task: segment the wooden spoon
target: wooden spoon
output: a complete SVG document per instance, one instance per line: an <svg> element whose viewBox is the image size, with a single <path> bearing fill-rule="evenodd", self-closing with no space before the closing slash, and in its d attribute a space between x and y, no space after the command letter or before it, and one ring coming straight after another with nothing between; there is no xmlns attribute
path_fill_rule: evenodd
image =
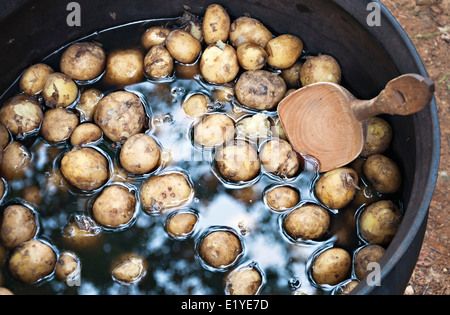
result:
<svg viewBox="0 0 450 315"><path fill-rule="evenodd" d="M390 81L382 92L375 98L371 100L359 100L343 87L337 84L329 83L316 83L299 89L282 100L278 106L278 114L288 139L292 145L299 153L311 156L319 162L319 172L325 172L346 165L358 157L363 148L366 136L368 118L382 114L390 114L407 115L415 113L421 110L430 103L434 92L434 81L416 74L405 74Z"/></svg>

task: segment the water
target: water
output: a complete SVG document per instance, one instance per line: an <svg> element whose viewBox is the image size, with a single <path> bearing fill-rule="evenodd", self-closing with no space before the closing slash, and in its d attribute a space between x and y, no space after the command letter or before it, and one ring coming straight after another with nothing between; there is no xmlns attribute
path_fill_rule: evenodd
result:
<svg viewBox="0 0 450 315"><path fill-rule="evenodd" d="M94 250L79 250L69 247L62 237L62 232L72 215L89 215L92 202L101 189L87 194L72 188L59 189L48 180L58 168L62 155L72 148L68 143L50 145L38 135L22 140L29 148L32 155L32 168L23 179L9 183L8 191L2 205L24 201L21 196L24 186L35 185L41 188L42 200L39 205L32 206L38 215L39 227L37 238L46 240L59 252L72 249L80 258L82 266L81 281L77 286L70 286L52 276L38 284L27 285L15 280L3 265L4 285L17 294L224 294L223 278L226 273L208 270L198 260L195 245L203 231L213 226L225 226L234 230L239 234L244 244L244 253L237 265L257 264L264 274L265 282L261 294L291 294L295 291L307 294L329 294L332 288L315 286L310 280L308 270L315 253L323 248L335 245L347 249L351 254L361 243L356 234L355 219L356 209L350 208L340 211L329 211L331 218L330 230L320 242L294 243L283 233L282 222L283 214L270 210L263 201L264 191L269 187L286 183L297 188L301 196L301 203L319 203L313 193L313 188L318 176L312 161L307 160L305 167L295 178L284 181L262 173L255 184L245 187L228 186L213 173L211 163L211 153L193 146L189 135L194 121L186 116L181 107L183 100L192 93L202 93L211 97L219 86L207 84L200 76L191 80L172 78L158 81L149 80L125 87L108 87L101 79L88 85L80 85L80 89L99 88L105 95L120 88L137 94L143 101L149 120L146 128L160 143L165 157L170 156L172 160L163 170L183 169L189 175L194 187L195 195L186 207L196 210L199 215L199 222L193 235L186 240L175 240L169 237L163 227L167 214L149 215L139 208L136 218L132 225L119 230L103 230L101 243ZM139 22L95 33L83 39L101 43L107 52L113 49L138 45L142 33L152 25L177 25L178 19ZM110 264L117 257L126 252L133 252L141 255L149 262L146 276L139 284L128 286L120 285L111 278ZM224 103L215 103L211 106L236 120L254 113L239 107L232 101ZM105 138L95 145L109 157L112 175L117 168L118 155L120 148ZM134 176L129 174L127 182L136 192L137 198L140 185L147 176ZM56 70L64 47L43 60ZM10 96L18 92L18 87L14 85L3 95L2 104ZM111 176L109 184L120 178ZM277 112L267 112L272 119Z"/></svg>

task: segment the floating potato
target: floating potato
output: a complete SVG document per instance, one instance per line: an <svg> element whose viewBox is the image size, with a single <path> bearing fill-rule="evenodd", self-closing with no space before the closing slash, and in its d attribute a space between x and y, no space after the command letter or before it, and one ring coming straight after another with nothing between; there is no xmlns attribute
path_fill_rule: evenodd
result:
<svg viewBox="0 0 450 315"><path fill-rule="evenodd" d="M303 43L301 39L293 35L288 34L284 34L274 38L269 41L265 47L265 49L268 55L267 62L272 68L277 69L287 69L295 64L302 53L303 49Z"/></svg>
<svg viewBox="0 0 450 315"><path fill-rule="evenodd" d="M258 45L264 48L267 44L273 37L272 33L259 21L253 18L242 16L237 19L232 23L230 27L229 38L230 43L236 48L245 43L253 43Z"/></svg>
<svg viewBox="0 0 450 315"><path fill-rule="evenodd" d="M62 142L68 139L79 124L79 119L77 115L72 111L64 108L56 108L45 111L45 113L40 132L43 138L49 142L53 143L57 143Z"/></svg>
<svg viewBox="0 0 450 315"><path fill-rule="evenodd" d="M60 254L56 264L55 273L56 278L60 280L74 283L79 279L81 271L81 263L79 258L73 252L65 251Z"/></svg>
<svg viewBox="0 0 450 315"><path fill-rule="evenodd" d="M152 46L145 56L144 61L144 65L145 73L149 76L154 79L159 79L169 77L172 73L174 69L174 62L172 57L168 51L163 44Z"/></svg>
<svg viewBox="0 0 450 315"><path fill-rule="evenodd" d="M295 206L299 203L300 199L300 195L297 190L290 186L279 186L269 190L269 191L265 193L264 198L268 206L273 210L280 212L284 211L291 208Z"/></svg>
<svg viewBox="0 0 450 315"><path fill-rule="evenodd" d="M103 96L102 92L96 89L89 89L81 93L80 99L76 106L76 108L80 114L81 122L88 121L93 121L96 108L99 102Z"/></svg>
<svg viewBox="0 0 450 315"><path fill-rule="evenodd" d="M167 209L179 207L186 204L191 198L193 194L193 188L188 178L183 173L177 172L171 172L163 174L150 176L149 178L145 180L141 186L140 195L141 202L144 210L149 213L159 213Z"/></svg>
<svg viewBox="0 0 450 315"><path fill-rule="evenodd" d="M144 55L140 48L131 48L127 49L119 49L109 53L107 58L105 74L103 78L106 84L120 87L137 83L143 81L145 77L144 74Z"/></svg>
<svg viewBox="0 0 450 315"><path fill-rule="evenodd" d="M71 77L72 79L82 81L87 81L95 79L101 75L105 69L106 59L106 54L103 48L99 44L92 42L76 42L78 43L71 44L64 52L60 60L60 66L61 72Z"/></svg>
<svg viewBox="0 0 450 315"><path fill-rule="evenodd" d="M335 285L349 278L351 270L351 258L349 254L346 250L339 248L330 248L321 253L314 261L312 267L312 275L313 279L317 284L324 285L324 284L331 285Z"/></svg>
<svg viewBox="0 0 450 315"><path fill-rule="evenodd" d="M164 44L166 38L170 32L171 30L168 28L161 26L155 26L148 28L144 33L141 38L141 44L147 52L152 46L163 44Z"/></svg>
<svg viewBox="0 0 450 315"><path fill-rule="evenodd" d="M363 172L370 184L379 192L383 194L391 194L399 191L402 185L402 181L401 172L399 166L391 159L383 155L379 154L376 154L369 156L363 166Z"/></svg>
<svg viewBox="0 0 450 315"><path fill-rule="evenodd" d="M19 95L9 99L0 110L0 122L10 131L13 136L24 136L38 130L43 119L44 115L41 107L35 98L24 95Z"/></svg>
<svg viewBox="0 0 450 315"><path fill-rule="evenodd" d="M35 213L30 209L22 205L11 205L5 208L3 212L0 230L0 238L4 246L10 248L14 248L26 241L31 240L35 236L38 227Z"/></svg>
<svg viewBox="0 0 450 315"><path fill-rule="evenodd" d="M79 92L78 87L71 77L65 74L56 72L48 75L42 92L42 95L45 101L47 107L51 108L62 107L67 107L73 104L77 100Z"/></svg>
<svg viewBox="0 0 450 315"><path fill-rule="evenodd" d="M317 240L327 233L330 223L330 217L328 213L324 208L314 204L306 204L293 210L285 217L284 224L284 228L287 234L294 240Z"/></svg>
<svg viewBox="0 0 450 315"><path fill-rule="evenodd" d="M95 249L101 244L102 236L102 229L91 217L84 215L73 215L69 220L68 224L64 228L62 232L62 237L65 244L70 247L78 250L87 251Z"/></svg>
<svg viewBox="0 0 450 315"><path fill-rule="evenodd" d="M202 146L209 148L222 145L227 142L233 139L235 134L235 126L234 122L230 117L225 114L217 113L213 113L215 114L206 115L194 126L193 137L194 142Z"/></svg>
<svg viewBox="0 0 450 315"><path fill-rule="evenodd" d="M151 172L158 167L161 161L161 150L155 140L149 135L144 133L140 133L132 136L126 140L121 149L119 157L120 162L123 168L127 171L134 174L139 174L139 175Z"/></svg>
<svg viewBox="0 0 450 315"><path fill-rule="evenodd" d="M263 277L258 267L254 263L246 266L236 268L227 274L224 280L225 284L225 293L229 295L257 295L260 291L262 287L263 283Z"/></svg>
<svg viewBox="0 0 450 315"><path fill-rule="evenodd" d="M103 134L101 128L96 125L92 123L84 123L77 126L73 131L70 137L70 141L73 146L79 146L95 142L102 138Z"/></svg>
<svg viewBox="0 0 450 315"><path fill-rule="evenodd" d="M220 41L225 42L227 41L231 23L230 18L227 12L221 5L217 4L210 4L207 8L203 18L202 29L204 40L206 44L214 44Z"/></svg>
<svg viewBox="0 0 450 315"><path fill-rule="evenodd" d="M365 157L376 154L381 154L385 152L388 148L392 140L393 134L392 128L388 122L381 118L377 117L372 117L368 119L366 138L364 145L362 150L360 156Z"/></svg>
<svg viewBox="0 0 450 315"><path fill-rule="evenodd" d="M39 94L42 92L46 80L48 75L54 72L54 71L51 67L47 65L42 63L37 64L33 65L26 69L22 75L19 82L19 86L21 91L30 96L34 96Z"/></svg>
<svg viewBox="0 0 450 315"><path fill-rule="evenodd" d="M370 244L362 247L355 252L354 261L354 271L356 276L359 280L363 280L372 270L369 265L371 263L378 263L384 254L385 253L385 249L379 245L374 244Z"/></svg>
<svg viewBox="0 0 450 315"><path fill-rule="evenodd" d="M265 143L261 150L259 154L261 162L265 170L270 173L283 178L290 178L296 175L300 167L300 159L297 153L287 141L280 139L274 138Z"/></svg>
<svg viewBox="0 0 450 315"><path fill-rule="evenodd" d="M168 216L165 226L166 230L170 236L176 239L185 239L191 235L194 231L195 226L198 222L198 216L194 212L190 211L180 211L176 212Z"/></svg>
<svg viewBox="0 0 450 315"><path fill-rule="evenodd" d="M200 71L202 76L209 82L215 84L223 84L228 83L234 80L239 72L239 63L235 49L230 45L220 42L217 44L208 46L203 52L200 61Z"/></svg>
<svg viewBox="0 0 450 315"><path fill-rule="evenodd" d="M111 272L113 279L121 284L125 284L126 285L139 283L145 276L147 271L148 265L147 260L141 256L137 254L133 253L126 253L121 255L113 261L111 268Z"/></svg>
<svg viewBox="0 0 450 315"><path fill-rule="evenodd" d="M306 86L314 83L323 82L329 82L337 84L340 84L341 80L341 70L339 65L337 61L332 57L328 55L318 55L307 60L303 65L300 71L300 79L302 86Z"/></svg>
<svg viewBox="0 0 450 315"><path fill-rule="evenodd" d="M266 64L268 57L268 55L264 48L256 44L250 43L244 43L238 47L236 51L238 60L240 65L246 70L258 70L263 68Z"/></svg>
<svg viewBox="0 0 450 315"><path fill-rule="evenodd" d="M235 233L230 230L217 230L213 231L208 231L208 233L201 241L199 248L199 254L205 264L213 268L220 269L225 269L237 262L243 251L243 247L240 238Z"/></svg>
<svg viewBox="0 0 450 315"><path fill-rule="evenodd" d="M196 61L201 51L201 44L199 40L194 37L189 33L181 29L177 29L170 32L165 41L165 45L167 49L170 53L173 58L181 63L190 64Z"/></svg>
<svg viewBox="0 0 450 315"><path fill-rule="evenodd" d="M0 164L0 172L2 176L7 180L11 180L21 178L25 176L26 172L30 168L31 164L31 154L27 148L21 143L17 141L13 141L3 150L3 158Z"/></svg>

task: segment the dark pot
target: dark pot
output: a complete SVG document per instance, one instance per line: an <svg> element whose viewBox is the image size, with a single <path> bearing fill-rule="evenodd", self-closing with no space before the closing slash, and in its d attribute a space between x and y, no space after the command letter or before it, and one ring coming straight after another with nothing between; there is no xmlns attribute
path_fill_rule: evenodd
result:
<svg viewBox="0 0 450 315"><path fill-rule="evenodd" d="M68 1L39 0L0 1L0 53L3 61L0 65L0 93L2 94L27 66L38 61L63 45L99 30L137 20L179 16L187 5L194 14L202 14L209 3L222 3L232 18L248 13L261 20L277 34L290 33L301 37L311 53L326 52L336 57L341 64L346 83L352 91L357 91L358 98L367 99L376 96L389 80L403 73L417 73L427 77L425 69L414 47L406 34L389 12L378 1L356 0L231 0L225 1L195 0L157 0L99 1L77 0L81 8L81 26L70 27L66 22ZM403 196L405 213L400 229L389 247L381 262L381 286L372 286L362 283L353 292L357 294L402 294L415 266L426 228L428 209L433 193L437 176L440 153L439 122L435 101L419 113L405 117L394 116L388 118L394 128L393 152L395 159L400 162L404 180ZM368 26L368 15L374 10L367 7L372 3L380 6L379 26Z"/></svg>

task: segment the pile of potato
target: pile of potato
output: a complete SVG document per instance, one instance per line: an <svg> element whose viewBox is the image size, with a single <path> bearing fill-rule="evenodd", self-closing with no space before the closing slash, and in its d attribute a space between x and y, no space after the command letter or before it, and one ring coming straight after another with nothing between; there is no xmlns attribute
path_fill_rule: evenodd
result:
<svg viewBox="0 0 450 315"><path fill-rule="evenodd" d="M106 52L100 44L92 42L77 42L67 47L61 57L59 73L44 63L36 64L25 70L19 81L21 93L5 102L0 110L1 182L4 196L10 183L25 176L33 159L28 149L22 142L36 135L51 145L67 144L71 147L60 159L54 174L49 179L58 187L66 186L68 191L98 195L89 214L72 216L63 230L64 239L71 247L81 249L94 248L101 238L102 230L115 231L132 225L140 208L149 214L160 214L169 209L165 228L169 236L176 240L185 240L193 235L200 216L197 212L186 207L195 194L190 176L184 171L166 171L162 147L149 128L150 116L141 98L122 87L147 80L169 80L174 77L193 78L199 75L208 84L222 87L215 99L231 101L254 114L237 121L225 113L212 110L210 96L199 93L191 96L182 103L183 111L193 120L192 138L194 146L214 153L213 171L222 182L238 189L252 184L265 174L281 183L266 190L261 197L268 209L282 216L282 228L290 242L306 244L325 241L329 236L333 213L344 210L350 205L358 209L358 235L363 246L353 254L341 248L328 247L315 254L310 273L312 282L319 286L333 286L361 281L365 276L368 262L379 261L401 223L402 213L389 197L401 189L401 173L396 163L382 154L389 148L393 129L381 118L369 119L367 140L360 158L349 165L320 175L314 186L317 203L304 202L293 180L302 172L303 158L291 146L276 115L277 104L293 89L317 82L341 83L341 70L336 60L328 55L304 56L302 39L290 34L274 35L258 20L244 15L232 21L222 5L212 4L207 8L203 19L190 17L180 29L154 25L142 35L140 48L129 48ZM40 236L38 214L31 206L39 194L38 189L27 196L27 204L11 204L2 206L0 232L1 247L8 259L6 267L14 277L26 283L37 283L53 278L75 281L81 272L81 262L74 251L61 251ZM225 294L259 294L265 281L264 273L256 263L237 265L245 250L243 238L232 228L210 228L199 237L196 246L198 258L205 268L215 271L231 271L225 275ZM148 265L145 258L132 253L125 253L111 265L111 276L119 283L128 285L138 283L145 276ZM118 156L110 156L95 144L105 139L118 148ZM99 80L117 89L106 95L89 85ZM144 177L141 186L137 189L126 182L127 174ZM5 287L0 292L9 292Z"/></svg>

